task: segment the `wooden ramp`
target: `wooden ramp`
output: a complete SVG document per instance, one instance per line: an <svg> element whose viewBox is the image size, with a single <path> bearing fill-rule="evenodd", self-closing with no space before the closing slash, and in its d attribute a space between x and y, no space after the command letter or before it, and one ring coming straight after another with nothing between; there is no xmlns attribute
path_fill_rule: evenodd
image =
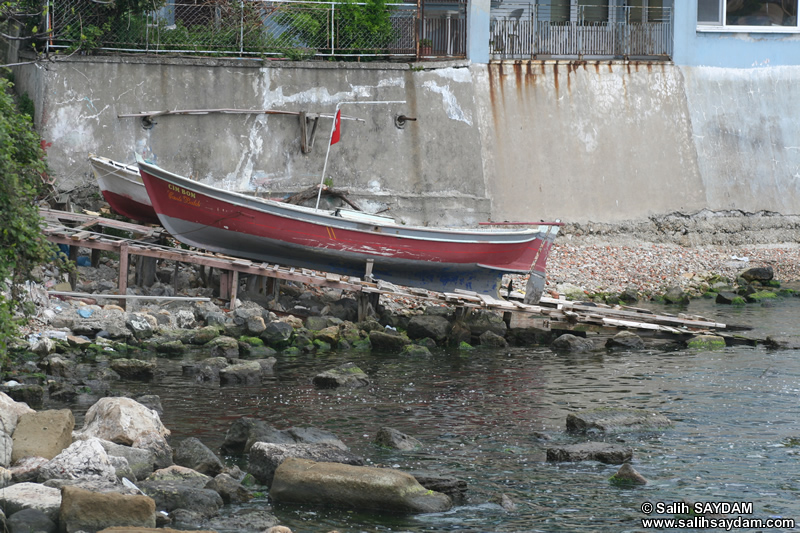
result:
<svg viewBox="0 0 800 533"><path fill-rule="evenodd" d="M319 286L336 288L355 293L359 303L359 320L366 316L369 304L376 308L380 295L428 300L435 304L455 306L462 314L470 309L484 309L502 313L509 328L533 328L544 331L550 330L613 334L625 328L641 335L673 337L686 337L702 333L713 333L724 336L732 344L737 338L732 332L749 328L727 325L696 316L684 315L655 314L651 310L627 306L614 306L543 297L537 305L529 305L515 299L523 296L512 292L508 300L460 290L450 293L441 293L371 280L370 265L365 265L365 279L259 262L181 247L160 227L137 225L90 214L79 214L41 208L40 213L46 221L43 233L54 243L70 245L71 258L76 260L78 248L92 249L92 266L97 266L100 251L104 250L120 254L118 295L85 295L119 300L121 306L125 306L130 256L175 261L176 267L180 263L189 263L219 269L221 274L220 299L229 301L231 309L235 304L241 275L261 276L272 281L285 280ZM741 343L756 342L742 338ZM124 231L128 237L116 236Z"/></svg>

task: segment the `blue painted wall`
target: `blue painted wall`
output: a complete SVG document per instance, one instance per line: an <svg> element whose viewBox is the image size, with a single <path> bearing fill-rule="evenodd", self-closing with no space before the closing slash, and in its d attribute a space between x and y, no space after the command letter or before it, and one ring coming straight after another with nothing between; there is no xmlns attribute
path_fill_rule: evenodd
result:
<svg viewBox="0 0 800 533"><path fill-rule="evenodd" d="M696 1L675 2L675 28L673 61L678 66L705 66L729 68L758 68L774 66L800 65L800 33L714 32L697 32L697 16Z"/></svg>

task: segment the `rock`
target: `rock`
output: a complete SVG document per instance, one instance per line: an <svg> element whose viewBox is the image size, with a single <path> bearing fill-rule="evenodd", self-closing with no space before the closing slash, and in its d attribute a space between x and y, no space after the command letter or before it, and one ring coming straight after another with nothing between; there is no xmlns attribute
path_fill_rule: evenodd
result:
<svg viewBox="0 0 800 533"><path fill-rule="evenodd" d="M264 532L269 531L278 523L278 519L273 515L268 512L259 510L252 510L248 512L238 513L234 516L214 517L208 522L208 526L219 531L254 532ZM292 531L285 528L290 533Z"/></svg>
<svg viewBox="0 0 800 533"><path fill-rule="evenodd" d="M206 518L216 515L223 504L221 496L214 490L192 487L175 482L163 481L143 481L136 485L148 496L154 500L156 510L170 512L176 509L184 509L198 513Z"/></svg>
<svg viewBox="0 0 800 533"><path fill-rule="evenodd" d="M363 459L351 453L330 445L322 444L277 444L262 442L257 442L250 447L248 472L252 475L261 483L268 485L272 483L275 472L279 465L288 458L300 458L312 460L316 462L331 462L344 463L352 465L363 465Z"/></svg>
<svg viewBox="0 0 800 533"><path fill-rule="evenodd" d="M569 283L560 283L556 285L556 290L559 294L563 295L566 299L571 300L579 301L585 299L587 296L585 291L580 287L576 285Z"/></svg>
<svg viewBox="0 0 800 533"><path fill-rule="evenodd" d="M35 354L41 358L51 354L55 353L56 349L56 344L54 340L46 337L40 339L33 344L30 349Z"/></svg>
<svg viewBox="0 0 800 533"><path fill-rule="evenodd" d="M25 414L20 417L12 438L13 446L11 461L15 462L24 457L43 457L47 459L52 459L72 443L72 433L75 422L73 414L69 409L63 410L50 410L38 412L32 412Z"/></svg>
<svg viewBox="0 0 800 533"><path fill-rule="evenodd" d="M13 474L11 470L0 466L0 489L8 486L13 483Z"/></svg>
<svg viewBox="0 0 800 533"><path fill-rule="evenodd" d="M632 449L614 444L599 442L587 442L585 443L570 445L559 447L547 448L546 453L547 462L576 462L592 460L601 462L607 464L621 464L632 459Z"/></svg>
<svg viewBox="0 0 800 533"><path fill-rule="evenodd" d="M377 331L371 331L369 334L369 339L373 350L394 353L399 353L403 348L405 346L411 343L409 339L395 332Z"/></svg>
<svg viewBox="0 0 800 533"><path fill-rule="evenodd" d="M762 267L754 267L744 270L738 275L743 278L748 282L754 282L765 283L771 281L774 276L774 272L772 266L766 266Z"/></svg>
<svg viewBox="0 0 800 533"><path fill-rule="evenodd" d="M473 309L466 318L465 322L470 331L473 338L478 338L488 330L504 338L508 328L501 315L494 312L480 309Z"/></svg>
<svg viewBox="0 0 800 533"><path fill-rule="evenodd" d="M517 505L507 494L503 493L498 496L492 500L503 508L506 512L513 512L517 510Z"/></svg>
<svg viewBox="0 0 800 533"><path fill-rule="evenodd" d="M687 342L687 346L690 348L706 350L725 348L726 342L723 337L715 335L696 335Z"/></svg>
<svg viewBox="0 0 800 533"><path fill-rule="evenodd" d="M624 463L614 475L610 478L610 482L617 485L643 485L647 484L647 480L640 474L628 463Z"/></svg>
<svg viewBox="0 0 800 533"><path fill-rule="evenodd" d="M479 336L479 341L481 346L496 347L500 348L507 347L508 343L506 339L502 336L497 334L492 331L486 331Z"/></svg>
<svg viewBox="0 0 800 533"><path fill-rule="evenodd" d="M83 441L76 441L40 468L39 473L39 480L45 480L58 479L103 481L116 482L116 471L103 447L98 439L94 438Z"/></svg>
<svg viewBox="0 0 800 533"><path fill-rule="evenodd" d="M584 434L591 432L612 433L648 431L660 431L671 426L672 422L667 417L651 411L637 409L615 408L599 408L595 409L583 410L576 413L570 413L566 420L566 428L568 432Z"/></svg>
<svg viewBox="0 0 800 533"><path fill-rule="evenodd" d="M225 504L238 503L243 503L251 499L252 495L243 485L227 474L221 473L211 480L204 488L216 491L221 497Z"/></svg>
<svg viewBox="0 0 800 533"><path fill-rule="evenodd" d="M411 318L408 325L407 331L409 338L413 339L432 338L438 343L442 343L447 339L451 326L450 321L446 318L442 316L428 315L419 315Z"/></svg>
<svg viewBox="0 0 800 533"><path fill-rule="evenodd" d="M551 343L550 347L555 351L581 353L593 351L595 348L594 343L592 340L570 334L563 334L558 337Z"/></svg>
<svg viewBox="0 0 800 533"><path fill-rule="evenodd" d="M166 440L170 433L162 424L156 412L129 398L103 398L90 407L86 413L82 430L76 432L76 438L85 438L94 437L120 444L152 451L155 457L157 466L167 466L172 463L172 452Z"/></svg>
<svg viewBox="0 0 800 533"><path fill-rule="evenodd" d="M218 327L210 325L204 327L192 330L192 333L188 339L189 343L195 345L204 345L218 337L220 333Z"/></svg>
<svg viewBox="0 0 800 533"><path fill-rule="evenodd" d="M719 292L716 297L715 302L719 304L734 305L745 305L746 301L744 297L740 296L735 293L731 292Z"/></svg>
<svg viewBox="0 0 800 533"><path fill-rule="evenodd" d="M256 384L261 382L262 372L262 368L258 361L244 361L230 365L224 368L220 369L219 374L220 384Z"/></svg>
<svg viewBox="0 0 800 533"><path fill-rule="evenodd" d="M342 387L357 388L369 386L370 382L368 376L357 366L353 363L346 363L334 368L323 372L315 376L312 380L313 384L318 388L326 389Z"/></svg>
<svg viewBox="0 0 800 533"><path fill-rule="evenodd" d="M223 454L240 454L249 453L251 446L257 441L290 444L295 443L295 439L287 433L271 426L265 421L248 417L241 417L233 422L227 433L221 448Z"/></svg>
<svg viewBox="0 0 800 533"><path fill-rule="evenodd" d="M154 330L154 324L149 320L147 316L141 313L129 313L126 321L126 325L136 339L142 340L153 336Z"/></svg>
<svg viewBox="0 0 800 533"><path fill-rule="evenodd" d="M291 427L284 431L295 440L293 441L299 444L323 444L336 447L344 451L350 450L336 435L326 430L310 427Z"/></svg>
<svg viewBox="0 0 800 533"><path fill-rule="evenodd" d="M186 533L186 529L176 529L169 527L159 527L155 528L145 527L137 527L116 526L112 527L108 527L96 533ZM213 531L202 529L191 529L191 533L217 533L217 531Z"/></svg>
<svg viewBox="0 0 800 533"><path fill-rule="evenodd" d="M187 309L179 309L174 313L175 323L178 328L183 329L194 329L197 324L195 316L193 312Z"/></svg>
<svg viewBox="0 0 800 533"><path fill-rule="evenodd" d="M14 433L16 427L20 416L27 413L35 413L27 404L13 400L10 396L0 391L0 430L10 436Z"/></svg>
<svg viewBox="0 0 800 533"><path fill-rule="evenodd" d="M177 465L170 465L172 466L157 470L147 477L145 481L154 482L165 482L197 488L205 488L208 483L213 479L209 476L201 473L189 468Z"/></svg>
<svg viewBox="0 0 800 533"><path fill-rule="evenodd" d="M410 473L424 488L448 495L453 502L461 502L465 501L468 486L466 481L453 477L415 471Z"/></svg>
<svg viewBox="0 0 800 533"><path fill-rule="evenodd" d="M10 533L56 533L58 530L58 525L43 512L37 509L28 508L19 511L9 516L6 521L7 531Z"/></svg>
<svg viewBox="0 0 800 533"><path fill-rule="evenodd" d="M119 358L110 362L110 368L119 374L122 378L136 380L149 380L154 377L157 365L155 361L146 361L135 359Z"/></svg>
<svg viewBox="0 0 800 533"><path fill-rule="evenodd" d="M15 483L34 482L38 479L38 470L50 460L43 457L26 457L16 462L9 470Z"/></svg>
<svg viewBox="0 0 800 533"><path fill-rule="evenodd" d="M678 286L675 286L668 288L663 297L666 303L680 305L686 305L690 302L690 298L688 294L684 292L682 288Z"/></svg>
<svg viewBox="0 0 800 533"><path fill-rule="evenodd" d="M381 427L376 435L374 442L377 445L395 449L407 451L417 449L422 447L422 443L415 438L407 435L393 428L387 427Z"/></svg>
<svg viewBox="0 0 800 533"><path fill-rule="evenodd" d="M291 339L295 329L288 323L278 321L267 324L265 330L260 334L260 338L265 341L268 345L279 349L287 346L291 343Z"/></svg>
<svg viewBox="0 0 800 533"><path fill-rule="evenodd" d="M247 319L245 323L245 330L248 334L253 335L258 335L266 330L266 324L262 316L255 316Z"/></svg>
<svg viewBox="0 0 800 533"><path fill-rule="evenodd" d="M614 337L607 339L605 346L609 349L614 349L637 350L642 349L646 346L644 340L636 334L629 331L621 331L614 336Z"/></svg>
<svg viewBox="0 0 800 533"><path fill-rule="evenodd" d="M270 497L275 502L286 503L328 505L337 507L403 513L420 513L445 512L453 506L450 498L443 494L427 490L411 475L395 470L335 463L321 463L302 458L291 457L282 462L276 471L270 490Z"/></svg>
<svg viewBox="0 0 800 533"><path fill-rule="evenodd" d="M164 411L162 406L160 396L152 394L147 394L134 398L137 402L145 407L154 411L160 416L162 416Z"/></svg>
<svg viewBox="0 0 800 533"><path fill-rule="evenodd" d="M75 362L56 355L48 358L45 364L45 373L50 376L71 379L75 377Z"/></svg>
<svg viewBox="0 0 800 533"><path fill-rule="evenodd" d="M161 354L168 357L170 356L181 355L186 352L186 346L179 340L170 340L172 341L167 341L156 344L155 349L156 353Z"/></svg>
<svg viewBox="0 0 800 533"><path fill-rule="evenodd" d="M206 446L198 438L190 437L182 441L181 444L174 449L173 458L176 465L183 466L212 477L217 476L223 470L224 466L219 457Z"/></svg>
<svg viewBox="0 0 800 533"><path fill-rule="evenodd" d="M460 345L462 343L468 343L471 341L472 335L471 331L464 321L456 321L451 328L448 339L449 344L456 346Z"/></svg>
<svg viewBox="0 0 800 533"><path fill-rule="evenodd" d="M0 493L0 509L3 509L7 516L11 516L15 513L24 509L35 509L41 511L51 520L57 524L61 502L61 490L34 483L19 483L5 488Z"/></svg>
<svg viewBox="0 0 800 533"><path fill-rule="evenodd" d="M412 357L428 357L432 355L431 351L428 347L418 344L409 344L404 347L400 355ZM435 345L435 341L429 339L432 344Z"/></svg>
<svg viewBox="0 0 800 533"><path fill-rule="evenodd" d="M213 358L219 357L226 358L238 358L240 354L238 341L234 338L226 336L220 336L205 344L204 346L209 349L209 356Z"/></svg>
<svg viewBox="0 0 800 533"><path fill-rule="evenodd" d="M81 530L90 531L96 531L109 527L118 526L155 528L156 524L155 504L154 500L146 496L138 495L125 495L117 493L96 493L76 487L62 487L61 495L62 499L61 503L59 520L60 528L64 531L72 532Z"/></svg>

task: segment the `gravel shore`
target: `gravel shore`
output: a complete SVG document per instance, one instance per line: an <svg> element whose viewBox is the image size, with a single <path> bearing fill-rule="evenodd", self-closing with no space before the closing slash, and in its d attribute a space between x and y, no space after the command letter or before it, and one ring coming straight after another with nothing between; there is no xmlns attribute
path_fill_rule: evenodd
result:
<svg viewBox="0 0 800 533"><path fill-rule="evenodd" d="M800 281L800 247L794 243L726 246L690 246L632 241L628 239L621 242L609 239L605 242L593 242L583 239L575 239L568 236L558 237L551 251L547 266L547 287L552 290L560 283L570 283L578 286L589 292L617 293L627 288L632 288L645 293L663 292L666 288L677 285L687 287L694 281L715 274L734 280L737 274L747 268L755 266L772 266L775 280L783 283Z"/></svg>

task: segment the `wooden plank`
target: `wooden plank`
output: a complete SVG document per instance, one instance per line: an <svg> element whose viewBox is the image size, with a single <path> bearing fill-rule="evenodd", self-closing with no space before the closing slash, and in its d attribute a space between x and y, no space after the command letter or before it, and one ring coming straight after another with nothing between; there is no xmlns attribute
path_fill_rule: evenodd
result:
<svg viewBox="0 0 800 533"><path fill-rule="evenodd" d="M655 330L659 330L664 327L656 324L647 323L616 319L608 318L603 318L603 324L619 327L627 327L640 329Z"/></svg>

